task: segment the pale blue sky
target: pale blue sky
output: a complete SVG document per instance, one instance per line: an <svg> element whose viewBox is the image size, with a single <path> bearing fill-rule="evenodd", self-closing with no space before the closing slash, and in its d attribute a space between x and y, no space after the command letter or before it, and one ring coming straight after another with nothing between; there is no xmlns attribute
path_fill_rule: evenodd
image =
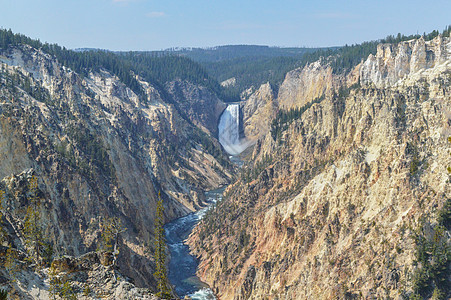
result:
<svg viewBox="0 0 451 300"><path fill-rule="evenodd" d="M72 48L90 47L117 50L158 50L173 47L201 47L234 44L254 44L276 46L306 46L313 47L342 45L377 39L400 32L406 34L429 32L435 29L442 31L444 27L451 24L451 0L371 0L345 0L341 1L313 0L231 0L225 1L209 0L15 0L0 0L0 27L22 33L34 38Z"/></svg>

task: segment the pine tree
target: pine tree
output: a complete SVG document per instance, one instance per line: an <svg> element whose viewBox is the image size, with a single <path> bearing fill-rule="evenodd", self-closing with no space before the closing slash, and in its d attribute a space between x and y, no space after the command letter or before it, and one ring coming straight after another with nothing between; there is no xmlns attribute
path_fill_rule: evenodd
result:
<svg viewBox="0 0 451 300"><path fill-rule="evenodd" d="M1 289L0 292L0 300L7 300L8 298L8 294L7 290L5 290Z"/></svg>
<svg viewBox="0 0 451 300"><path fill-rule="evenodd" d="M27 210L24 222L24 232L25 242L28 248L35 256L35 261L38 265L40 262L40 253L45 245L43 231L39 209L41 203L41 199L37 195L37 177L33 176L30 180L29 186L29 190L31 194L30 198L30 204L27 208Z"/></svg>
<svg viewBox="0 0 451 300"><path fill-rule="evenodd" d="M111 252L113 253L113 265L115 264L119 251L118 246L120 234L126 231L126 228L124 228L120 219L116 217L112 217L104 220L101 224L101 230L102 246L101 250Z"/></svg>
<svg viewBox="0 0 451 300"><path fill-rule="evenodd" d="M20 269L18 254L16 249L13 249L11 244L9 244L9 246L6 252L4 266L10 276L12 282L16 282L16 276Z"/></svg>
<svg viewBox="0 0 451 300"><path fill-rule="evenodd" d="M163 202L161 198L161 194L159 191L158 196L157 208L155 222L155 252L154 256L156 264L156 271L154 274L158 284L157 285L158 291L156 295L164 299L167 299L171 298L170 289L169 291L168 283L166 263L166 244L163 225L164 225L164 211Z"/></svg>
<svg viewBox="0 0 451 300"><path fill-rule="evenodd" d="M0 190L0 243L3 242L6 238L6 232L3 226L3 207L4 191L2 190Z"/></svg>
<svg viewBox="0 0 451 300"><path fill-rule="evenodd" d="M51 299L62 299L73 300L77 299L77 295L71 283L66 274L59 272L53 261L49 269L49 292Z"/></svg>

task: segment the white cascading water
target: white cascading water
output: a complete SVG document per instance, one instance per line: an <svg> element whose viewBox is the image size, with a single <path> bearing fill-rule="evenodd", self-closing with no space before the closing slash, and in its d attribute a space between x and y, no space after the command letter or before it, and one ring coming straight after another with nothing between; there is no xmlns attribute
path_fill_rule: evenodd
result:
<svg viewBox="0 0 451 300"><path fill-rule="evenodd" d="M224 148L229 154L233 155L237 155L246 149L248 145L245 141L241 140L239 132L240 126L239 104L229 104L221 116L218 127L219 135L219 141Z"/></svg>

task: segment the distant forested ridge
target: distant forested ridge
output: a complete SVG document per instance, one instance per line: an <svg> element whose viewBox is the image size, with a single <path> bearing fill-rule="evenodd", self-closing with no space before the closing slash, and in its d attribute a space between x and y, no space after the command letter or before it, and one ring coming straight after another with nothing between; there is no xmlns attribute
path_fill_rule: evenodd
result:
<svg viewBox="0 0 451 300"><path fill-rule="evenodd" d="M251 87L257 87L269 81L273 88L277 89L283 80L287 72L300 66L303 57L307 54L317 52L320 48L299 48L293 47L289 48L248 45L228 45L205 49L194 48L190 50L186 49L175 51L181 55L186 56L198 62L207 70L209 74L220 82L224 81L231 78L235 78L235 84L226 87L227 94L232 98L239 98L240 93ZM330 49L336 49L336 47Z"/></svg>
<svg viewBox="0 0 451 300"><path fill-rule="evenodd" d="M219 97L225 101L229 100L231 101L236 99L228 99L227 92L215 79L209 76L207 72L201 65L186 57L168 53L157 55L152 53L134 52L120 52L116 53L111 51L94 49L86 51L78 50L76 51L67 49L56 44L42 43L41 41L33 39L21 34L15 34L10 30L0 29L0 49L4 50L11 46L16 46L22 44L28 45L56 57L60 63L86 77L90 71L99 71L101 68L107 70L118 77L121 81L134 91L138 96L143 97L144 93L141 86L134 76L137 75L150 82L158 88L160 93L166 97L170 97L163 88L165 82L177 79L184 80L207 87Z"/></svg>
<svg viewBox="0 0 451 300"><path fill-rule="evenodd" d="M144 92L138 82L130 71L132 67L124 61L118 56L112 52L103 50L89 51L82 52L70 50L55 44L43 43L39 40L32 39L22 34L15 34L10 30L1 30L0 32L0 49L6 50L9 46L16 46L22 44L28 45L56 57L60 63L83 76L87 76L90 70L97 71L103 68L104 69L109 71L116 76L139 96L143 96Z"/></svg>
<svg viewBox="0 0 451 300"><path fill-rule="evenodd" d="M207 87L217 95L217 96L225 101L232 101L237 99L228 99L227 91L222 87L220 85L217 80L210 76L206 70L198 63L186 57L176 55L168 53L156 55L150 52L122 52L117 55L128 65L130 65L133 71L138 74L146 80L150 82L161 84L179 79L184 80Z"/></svg>
<svg viewBox="0 0 451 300"><path fill-rule="evenodd" d="M276 92L287 72L296 68L318 60L322 57L326 59L333 69L334 73L348 72L371 54L376 54L378 43L397 43L418 38L422 36L426 41L431 40L439 35L439 31L435 30L430 33L426 33L406 36L399 33L395 36L391 35L383 39L352 45L346 45L342 47L318 48L284 48L261 46L240 45L234 46L224 46L207 49L192 49L170 50L171 52L188 57L200 63L209 73L213 77L221 82L231 78L235 78L235 84L227 86L226 93L232 97L238 97L239 93L253 86L256 88L264 83L269 82ZM442 36L450 36L451 26L447 26L442 32Z"/></svg>
<svg viewBox="0 0 451 300"><path fill-rule="evenodd" d="M179 54L190 58L198 62L222 62L222 61L248 58L251 60L258 58L290 57L294 57L298 58L303 56L304 54L318 50L318 48L296 47L292 47L288 48L284 47L275 47L255 45L227 45L223 46L219 46L210 48L194 48L170 49L165 51Z"/></svg>
<svg viewBox="0 0 451 300"><path fill-rule="evenodd" d="M162 51L141 51L117 52L95 49L86 49L70 50L55 44L43 43L20 34L15 34L10 30L0 29L0 49L5 49L12 45L26 44L55 56L62 64L85 76L92 70L96 71L104 69L119 77L121 81L133 90L138 96L143 97L144 92L134 75L138 75L157 87L162 95L170 98L163 87L166 82L178 79L187 81L207 87L223 101L238 101L242 92L251 87L258 88L261 84L269 82L276 92L284 79L287 72L315 61L323 57L331 65L334 73L347 72L371 54L376 54L378 43L395 43L420 37L421 35L403 35L389 36L384 39L349 46L324 48L285 48L249 45L233 45L210 48L196 48L170 49ZM439 31L435 30L428 34L422 34L424 40L430 40L439 35ZM235 83L224 88L218 83L235 77ZM448 25L441 34L449 37L451 29Z"/></svg>

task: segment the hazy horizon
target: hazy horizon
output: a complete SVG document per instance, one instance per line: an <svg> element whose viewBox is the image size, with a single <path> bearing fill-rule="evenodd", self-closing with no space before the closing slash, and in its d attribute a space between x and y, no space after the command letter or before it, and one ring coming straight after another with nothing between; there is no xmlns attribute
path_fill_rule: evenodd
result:
<svg viewBox="0 0 451 300"><path fill-rule="evenodd" d="M82 0L75 2L51 0L40 1L24 0L16 0L3 3L0 13L0 27L46 42L55 43L70 49L89 48L117 51L159 51L174 48L207 48L231 45L259 45L273 47L301 47L314 48L339 46L384 38L388 35L404 34L408 35L436 30L442 31L450 22L451 1L438 0L425 3L421 1L391 1L385 0L369 2L363 1L305 1L283 0L277 1L261 0L217 2L205 0L182 1L178 0L159 2L152 0Z"/></svg>

